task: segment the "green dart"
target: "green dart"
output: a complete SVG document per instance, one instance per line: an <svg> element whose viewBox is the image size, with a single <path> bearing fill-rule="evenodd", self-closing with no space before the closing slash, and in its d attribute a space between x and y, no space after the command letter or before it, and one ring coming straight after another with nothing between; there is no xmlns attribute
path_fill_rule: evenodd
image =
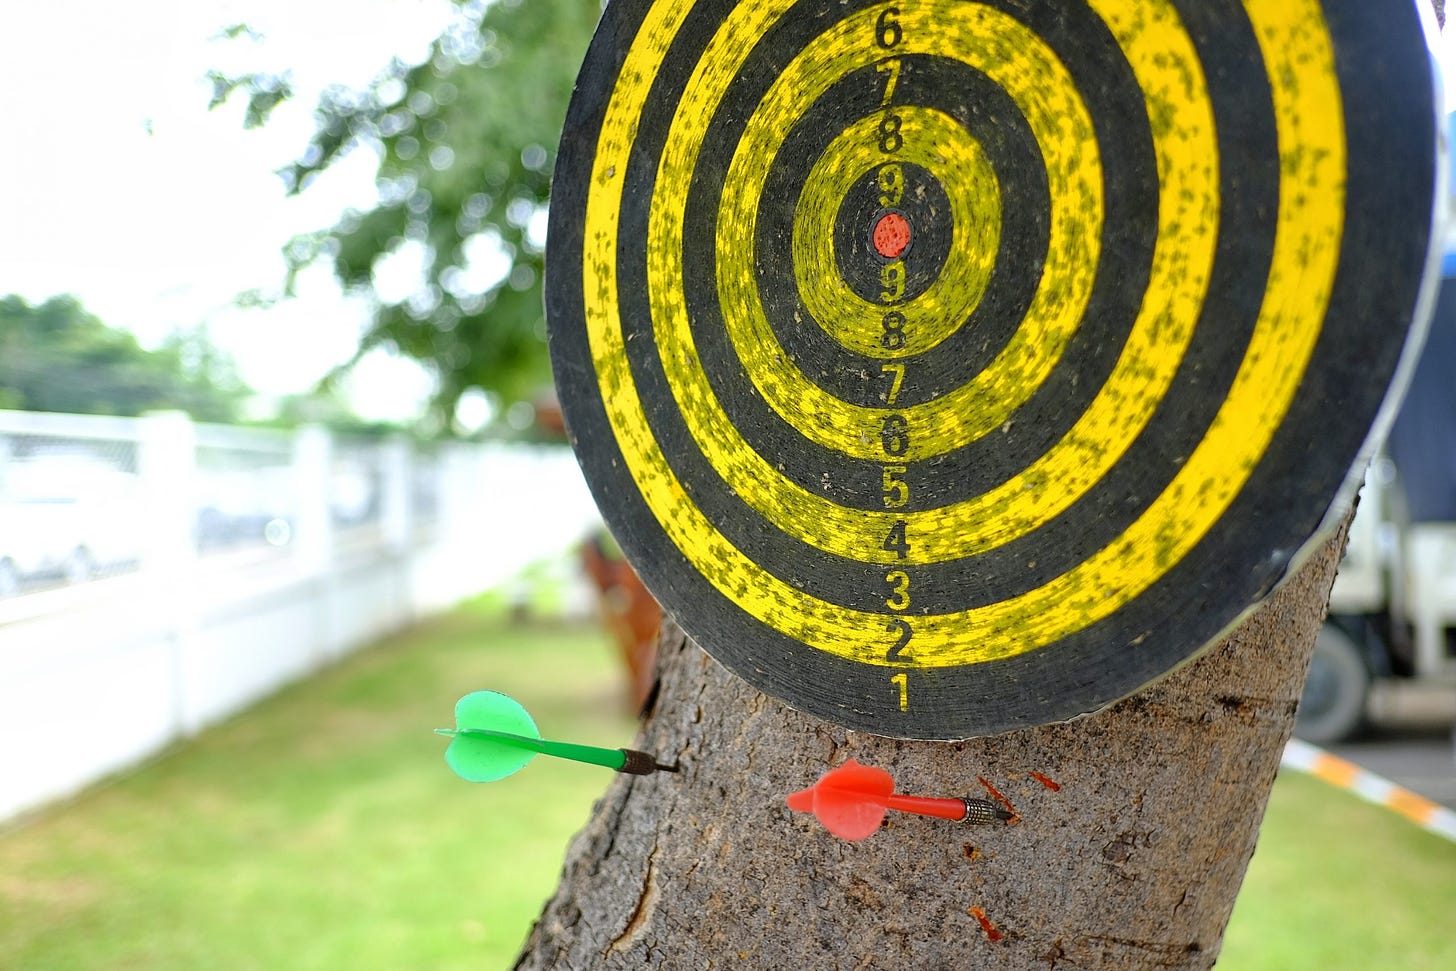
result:
<svg viewBox="0 0 1456 971"><path fill-rule="evenodd" d="M435 729L436 733L453 738L445 754L446 761L457 775L469 782L491 782L513 775L539 754L596 765L631 774L644 775L657 771L678 771L677 766L661 765L650 754L630 749L611 749L545 740L526 709L509 696L493 691L477 691L460 698L455 709L457 727L453 729Z"/></svg>

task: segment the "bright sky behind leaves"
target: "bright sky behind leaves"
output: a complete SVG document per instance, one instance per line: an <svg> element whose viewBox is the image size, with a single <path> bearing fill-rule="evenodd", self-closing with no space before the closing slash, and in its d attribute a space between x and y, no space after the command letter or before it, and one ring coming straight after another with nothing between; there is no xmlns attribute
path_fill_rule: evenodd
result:
<svg viewBox="0 0 1456 971"><path fill-rule="evenodd" d="M291 235L331 225L344 207L373 204L372 157L363 153L329 173L301 197L286 200L275 170L300 153L312 129L311 106L327 83L362 86L395 54L417 62L449 17L449 0L29 0L7 4L0 25L0 78L7 142L0 169L0 294L15 292L34 302L69 291L108 324L130 328L151 345L175 328L207 323L216 342L235 356L248 383L269 396L302 392L354 351L364 309L343 299L325 268L303 278L298 299L267 309L235 310L231 301L242 290L277 287L284 270L279 248ZM290 69L299 95L262 130L241 129L242 100L209 114L208 68L230 72ZM380 355L366 362L352 388L355 408L368 417L411 418L429 387L418 368ZM259 42L211 40L223 27L245 22L264 36Z"/></svg>
<svg viewBox="0 0 1456 971"><path fill-rule="evenodd" d="M373 204L372 154L360 153L299 197L287 200L275 171L302 151L312 130L311 108L327 83L363 86L396 53L417 62L448 19L447 0L71 0L8 5L0 32L0 77L8 144L0 165L0 293L18 293L32 302L70 291L106 323L131 329L150 345L174 329L207 322L216 342L234 354L249 384L272 396L303 391L354 351L364 309L343 299L325 268L302 280L300 298L261 311L232 309L234 296L252 288L276 289L283 276L280 248L293 234L331 225L345 207ZM243 97L208 113L210 67L229 72L291 69L299 96L261 130L242 130ZM370 362L354 386L356 407L374 417L409 417L429 387L416 367L380 359ZM211 40L223 27L247 22L263 40Z"/></svg>

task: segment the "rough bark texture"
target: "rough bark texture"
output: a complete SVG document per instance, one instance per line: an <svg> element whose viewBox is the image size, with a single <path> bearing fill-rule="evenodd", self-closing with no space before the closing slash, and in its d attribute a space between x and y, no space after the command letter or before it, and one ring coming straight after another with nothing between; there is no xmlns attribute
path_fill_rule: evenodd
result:
<svg viewBox="0 0 1456 971"><path fill-rule="evenodd" d="M569 852L560 888L537 923L517 966L534 969L640 968L927 969L952 968L1206 968L1214 964L1292 722L1343 541L1343 529L1232 636L1152 687L1098 714L1069 723L958 743L904 742L851 733L789 709L727 673L669 624L661 640L660 691L636 746L682 763L682 773L616 778ZM901 792L987 797L989 784L1014 805L1019 821L978 828L892 813L888 826L861 843L834 839L810 816L789 812L783 798L849 757L891 770Z"/></svg>
<svg viewBox="0 0 1456 971"><path fill-rule="evenodd" d="M545 907L517 963L523 969L653 968L908 969L1209 968L1217 957L1288 736L1345 537L1344 527L1228 639L1151 687L1098 714L1070 723L959 743L902 742L848 732L787 708L722 670L669 622L660 639L658 696L635 746L682 763L682 773L617 777L570 848L557 894ZM885 829L859 844L840 841L784 805L784 797L850 757L892 770L901 792L987 796L992 785L1020 814L1012 825L973 827L895 814ZM1439 24L1445 25L1445 1L1432 0Z"/></svg>

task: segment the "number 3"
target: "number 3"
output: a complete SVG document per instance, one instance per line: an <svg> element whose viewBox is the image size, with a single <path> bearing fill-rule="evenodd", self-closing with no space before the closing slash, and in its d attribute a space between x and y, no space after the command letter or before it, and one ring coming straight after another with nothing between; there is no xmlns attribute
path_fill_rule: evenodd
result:
<svg viewBox="0 0 1456 971"><path fill-rule="evenodd" d="M911 606L910 587L910 576L903 571L895 570L886 575L885 580L891 587L891 595L886 601L886 606L895 611L905 611Z"/></svg>

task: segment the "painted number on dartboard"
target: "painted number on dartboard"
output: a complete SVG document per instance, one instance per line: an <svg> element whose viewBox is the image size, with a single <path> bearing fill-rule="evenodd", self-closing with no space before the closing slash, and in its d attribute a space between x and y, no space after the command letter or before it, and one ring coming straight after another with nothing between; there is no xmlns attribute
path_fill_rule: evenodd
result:
<svg viewBox="0 0 1456 971"><path fill-rule="evenodd" d="M908 422L904 415L896 414L890 414L885 417L881 426L880 435L882 447L886 454L896 458L903 457L908 451L910 444L910 438Z"/></svg>
<svg viewBox="0 0 1456 971"><path fill-rule="evenodd" d="M899 58L888 58L876 63L876 72L885 75L885 86L882 93L881 106L888 106L891 102L898 84L901 68L901 62Z"/></svg>
<svg viewBox="0 0 1456 971"><path fill-rule="evenodd" d="M886 661L897 661L904 660L904 654L913 636L913 631L910 624L904 619L896 618L887 625L885 629L890 632L898 635L896 642L888 651L886 655Z"/></svg>
<svg viewBox="0 0 1456 971"><path fill-rule="evenodd" d="M905 370L905 365L901 363L889 363L882 366L882 373L890 376L891 382L890 387L884 397L885 402L892 405L896 403L904 382Z"/></svg>
<svg viewBox="0 0 1456 971"><path fill-rule="evenodd" d="M897 19L900 13L899 8L891 6L882 11L876 20L875 35L876 42L880 47L888 50L893 48L899 44L903 38L903 30Z"/></svg>
<svg viewBox="0 0 1456 971"><path fill-rule="evenodd" d="M903 200L905 184L904 172L900 164L892 162L881 165L877 172L877 181L880 191L879 201L881 206L886 208L898 206Z"/></svg>
<svg viewBox="0 0 1456 971"><path fill-rule="evenodd" d="M890 350L899 350L905 347L907 339L905 328L907 320L904 314L898 311L890 311L884 315L882 332L880 342L883 347Z"/></svg>
<svg viewBox="0 0 1456 971"><path fill-rule="evenodd" d="M900 57L890 57L876 63L876 72L884 80L880 103L885 112L874 132L877 149L884 155L894 155L904 148L903 118L891 108L901 75L902 63ZM880 165L876 173L880 207L890 209L900 206L905 194L905 174L900 162L891 160ZM910 449L910 427L905 415L891 414L884 417L879 432L881 445L887 458L903 458ZM902 477L909 469L904 464L882 466L882 500L887 509L903 508L910 500L910 484ZM904 300L908 274L904 261L896 258L880 267L880 302L892 305ZM890 6L881 11L875 22L874 39L877 46L888 51L900 46L904 36L899 7ZM907 345L906 315L892 308L883 315L880 345L887 350L901 350ZM889 589L885 605L893 611L906 611L911 607L910 576L902 570L892 570L884 576ZM902 659L914 633L909 623L902 618L894 618L885 629L897 636L885 659L892 662ZM898 519L886 537L881 547L902 560L908 557L907 521ZM890 377L890 386L883 399L892 406L898 398L905 378L905 365L897 363L883 365L882 373ZM909 712L908 673L900 672L890 678L897 691L900 711Z"/></svg>
<svg viewBox="0 0 1456 971"><path fill-rule="evenodd" d="M911 606L910 587L910 576L902 571L896 570L887 574L885 578L886 582L891 588L891 595L885 601L887 607L896 611L905 611Z"/></svg>
<svg viewBox="0 0 1456 971"><path fill-rule="evenodd" d="M908 503L910 496L909 484L899 477L908 471L907 465L887 465L882 467L882 495L885 508L901 508Z"/></svg>
<svg viewBox="0 0 1456 971"><path fill-rule="evenodd" d="M904 137L901 131L903 121L899 115L889 112L880 122L878 128L878 145L881 152L885 154L892 154L900 151L904 144Z"/></svg>
<svg viewBox="0 0 1456 971"><path fill-rule="evenodd" d="M907 535L908 522L902 519L895 522L882 545L882 549L888 552L893 552L897 558L903 560L907 558L910 550L910 545Z"/></svg>
<svg viewBox="0 0 1456 971"><path fill-rule="evenodd" d="M906 268L903 260L895 260L882 266L880 275L882 289L880 295L882 301L886 303L894 303L900 301L904 296L906 284ZM904 318L901 316L902 328Z"/></svg>

